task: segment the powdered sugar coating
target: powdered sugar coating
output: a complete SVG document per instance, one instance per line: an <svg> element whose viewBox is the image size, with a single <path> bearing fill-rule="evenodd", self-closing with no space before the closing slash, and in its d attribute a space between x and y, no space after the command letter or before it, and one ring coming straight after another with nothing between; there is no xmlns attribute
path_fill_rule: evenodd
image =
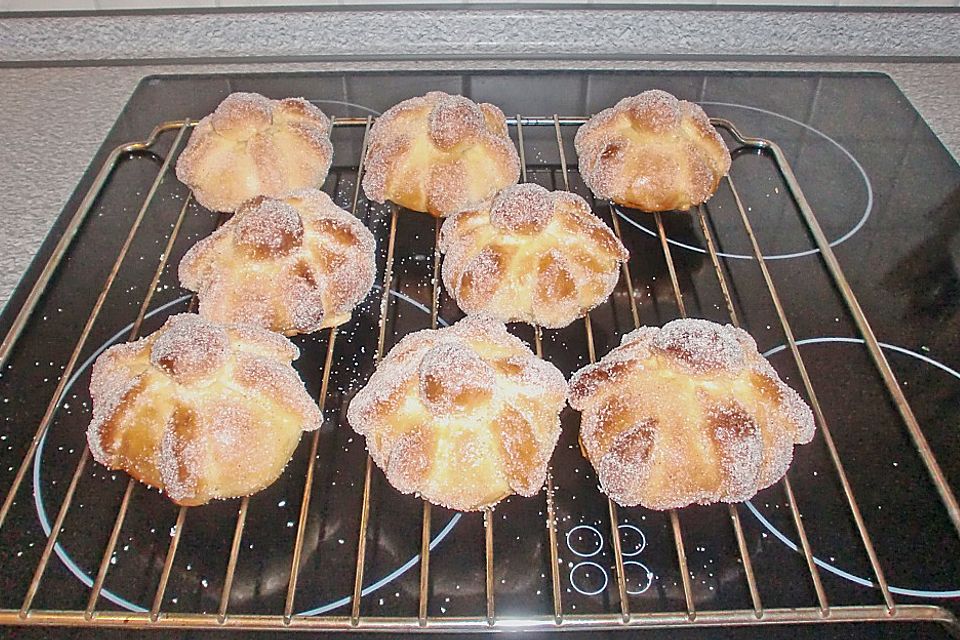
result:
<svg viewBox="0 0 960 640"><path fill-rule="evenodd" d="M598 197L607 198L617 203L647 211L684 210L708 200L716 190L720 180L729 170L731 162L729 151L701 108L696 104L678 99L665 91L651 90L635 96L624 98L614 106L598 113L578 130L575 140L580 172L585 182Z"/></svg>
<svg viewBox="0 0 960 640"><path fill-rule="evenodd" d="M352 310L369 292L375 277L375 241L369 230L352 215L336 206L325 192L309 189L296 192L282 199L259 197L245 203L233 218L189 250L178 267L182 286L198 292L200 315L219 322L260 326L287 335L311 332L343 323L349 319Z"/></svg>
<svg viewBox="0 0 960 640"><path fill-rule="evenodd" d="M418 369L419 384L418 389L419 398L432 414L445 417L468 412L480 404L490 402L491 390L486 382L495 375L494 370L472 351L467 343L460 341L451 341L439 344L429 349L424 353Z"/></svg>
<svg viewBox="0 0 960 640"><path fill-rule="evenodd" d="M190 382L209 375L224 364L228 352L229 338L226 331L222 328L203 321L198 317L191 314L172 317L169 326L177 330L169 330L157 336L150 351L150 364L164 371L178 382Z"/></svg>
<svg viewBox="0 0 960 640"><path fill-rule="evenodd" d="M198 123L176 165L177 177L191 188L199 203L214 211L232 212L248 199L260 195L279 197L299 189L321 187L331 164L333 151L330 139L331 121L318 108L301 98L271 100L259 94L238 92L230 95L213 112Z"/></svg>
<svg viewBox="0 0 960 640"><path fill-rule="evenodd" d="M428 117L428 130L431 141L440 149L449 150L461 143L468 134L475 134L484 130L486 126L483 113L475 103L462 96L453 96L444 94L439 96Z"/></svg>
<svg viewBox="0 0 960 640"><path fill-rule="evenodd" d="M94 416L86 434L93 458L111 469L122 469L141 481L164 491L178 504L199 505L212 499L249 495L273 483L289 460L303 432L320 427L321 412L290 364L299 354L296 347L283 338L260 328L217 325L191 313L172 316L160 330L135 342L109 348L94 363L90 388Z"/></svg>
<svg viewBox="0 0 960 640"><path fill-rule="evenodd" d="M294 207L281 200L260 197L246 203L241 209L245 214L236 216L237 220L234 235L235 243L245 249L252 257L261 258L286 256L303 245L304 225L299 213Z"/></svg>
<svg viewBox="0 0 960 640"><path fill-rule="evenodd" d="M571 379L569 405L582 412L581 441L600 478L601 485L614 501L625 506L641 505L653 509L679 508L693 503L734 502L745 501L783 476L792 460L794 445L811 441L815 427L812 412L799 395L779 378L769 363L758 352L752 336L737 328L696 319L675 320L661 328L643 327L624 336L622 344L598 362L579 371Z"/></svg>
<svg viewBox="0 0 960 640"><path fill-rule="evenodd" d="M659 332L652 337L651 346L656 350L672 356L679 367L693 374L703 374L713 371L737 371L743 367L746 359L745 340L755 350L755 344L749 334L744 337L745 332L729 325L721 326L706 320L690 318L672 321L663 326Z"/></svg>
<svg viewBox="0 0 960 640"><path fill-rule="evenodd" d="M382 361L373 375L351 402L346 417L355 431L365 437L372 458L398 490L405 493L415 492L430 502L463 511L483 509L514 493L527 496L535 494L544 482L547 465L560 434L559 414L565 404L567 386L562 374L550 364L536 357L524 343L508 333L503 325L483 316L472 316L444 329L421 331L405 336Z"/></svg>
<svg viewBox="0 0 960 640"><path fill-rule="evenodd" d="M535 184L521 184L505 188L488 207L458 214L445 221L441 230L440 249L445 255L442 268L443 283L466 314L482 313L505 322L521 321L550 328L563 328L607 299L617 283L620 265L629 258L627 251L614 235L593 213L585 200L569 192L551 192Z"/></svg>
<svg viewBox="0 0 960 640"><path fill-rule="evenodd" d="M389 109L377 119L370 131L362 186L368 199L381 203L388 200L407 208L441 217L479 206L488 201L502 188L517 182L520 174L519 156L508 134L504 115L496 106L484 103L477 104L462 96L431 92L423 96L406 100Z"/></svg>
<svg viewBox="0 0 960 640"><path fill-rule="evenodd" d="M489 216L490 224L501 231L518 234L541 234L556 214L555 209L564 199L559 192L551 192L537 184L527 183L510 186L503 190L491 203ZM570 194L575 207L579 205L576 195Z"/></svg>

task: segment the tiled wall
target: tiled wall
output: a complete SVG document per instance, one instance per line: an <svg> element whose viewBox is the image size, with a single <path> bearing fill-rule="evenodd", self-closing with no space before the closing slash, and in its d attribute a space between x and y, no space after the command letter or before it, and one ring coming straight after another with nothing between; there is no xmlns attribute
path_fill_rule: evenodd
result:
<svg viewBox="0 0 960 640"><path fill-rule="evenodd" d="M128 9L147 8L182 8L327 5L384 4L390 5L407 4L470 4L487 2L491 0L0 0L0 11L43 11ZM713 4L809 6L888 6L911 7L951 7L960 6L960 0L682 0L688 4ZM621 3L625 0L548 0L553 3L602 4L613 2ZM651 4L673 4L675 0L643 0ZM532 0L492 0L513 2L529 2Z"/></svg>

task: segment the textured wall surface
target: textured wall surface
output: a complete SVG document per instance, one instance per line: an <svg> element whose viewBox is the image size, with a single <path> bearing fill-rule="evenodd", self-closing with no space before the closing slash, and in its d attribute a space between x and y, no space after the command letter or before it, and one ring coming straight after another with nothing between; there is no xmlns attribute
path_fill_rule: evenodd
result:
<svg viewBox="0 0 960 640"><path fill-rule="evenodd" d="M463 10L324 10L312 12L208 13L153 15L87 15L72 17L21 17L0 19L0 60L88 60L284 56L445 56L464 51L474 56L497 55L548 57L716 56L956 56L960 39L960 11L901 12L883 11L856 13L816 10L797 12L705 9L701 10L547 9L488 8Z"/></svg>
<svg viewBox="0 0 960 640"><path fill-rule="evenodd" d="M418 2L422 4L481 4L490 0L0 0L0 11L61 11L135 9L145 8L258 7L293 5L328 6L370 4L412 4ZM894 6L909 7L960 6L960 0L685 0L685 4L699 4L712 5L717 4L807 6ZM558 0L562 2L574 4L599 4L616 2L621 0ZM673 0L644 0L644 4L674 4ZM527 4L532 4L543 0L498 0Z"/></svg>

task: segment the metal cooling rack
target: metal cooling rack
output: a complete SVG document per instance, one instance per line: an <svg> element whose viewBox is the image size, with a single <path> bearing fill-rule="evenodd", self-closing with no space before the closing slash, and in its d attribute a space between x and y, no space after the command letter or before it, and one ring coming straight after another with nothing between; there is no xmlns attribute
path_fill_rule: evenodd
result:
<svg viewBox="0 0 960 640"><path fill-rule="evenodd" d="M727 182L805 388L882 598L883 604L830 606L789 478L781 481L817 601L791 608L764 608L743 530L738 505L728 505L730 518L753 607L741 609L697 610L692 591L681 522L676 509L669 512L686 609L677 611L631 612L625 576L617 505L607 500L620 613L571 614L564 611L559 571L554 480L549 470L544 491L551 560L552 615L518 617L498 616L494 591L494 522L489 509L484 514L486 608L472 616L429 616L431 504L423 503L418 615L405 617L361 616L361 601L369 532L372 462L367 455L350 615L296 615L294 610L320 431L312 435L283 611L270 615L232 614L228 607L250 499L241 499L217 613L167 612L161 610L188 508L180 507L149 612L100 611L97 606L137 481L129 479L84 610L35 609L33 604L90 453L84 448L19 609L0 609L0 625L46 625L92 627L297 630L450 631L614 629L645 627L739 626L779 624L900 621L937 622L960 636L960 626L952 612L937 605L895 603L839 454L748 215L731 175ZM160 123L144 141L121 145L110 153L58 242L0 346L0 367L5 364L75 236L123 154L151 149L164 133L174 133L174 140L114 262L0 509L1 528L17 496L42 438L50 426L59 401L150 204L195 120ZM839 264L780 147L772 141L744 136L730 120L712 119L713 124L727 131L742 148L771 155L835 284L849 310L956 531L960 536L960 507ZM564 188L570 188L563 138L564 130L584 124L585 117L526 117L518 115L507 122L516 128L524 180L528 177L523 127L552 127L555 131ZM401 216L392 206L375 362L383 356L393 273L395 240ZM698 222L733 325L740 325L708 219L707 205L691 212ZM136 339L190 202L189 196L182 206L128 339ZM660 213L652 214L680 315L686 314L676 269ZM364 133L351 209L356 213L371 118L335 118L332 126L362 128ZM324 407L338 330L332 327L329 332L318 403ZM439 298L439 256L434 242L431 326L437 327ZM640 324L633 283L626 263L622 267L634 325ZM590 362L597 360L590 314L582 323ZM618 212L608 203L597 203L608 209L615 233L622 238ZM541 332L534 332L536 354L542 355Z"/></svg>

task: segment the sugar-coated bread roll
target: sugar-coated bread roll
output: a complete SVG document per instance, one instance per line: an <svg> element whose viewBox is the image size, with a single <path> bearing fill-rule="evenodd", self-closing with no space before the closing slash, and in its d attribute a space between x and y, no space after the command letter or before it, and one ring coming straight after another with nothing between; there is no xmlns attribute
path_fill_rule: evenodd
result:
<svg viewBox="0 0 960 640"><path fill-rule="evenodd" d="M575 374L571 382L570 405L582 413L580 442L597 472L602 488L617 504L662 510L697 503L742 502L781 478L790 466L795 445L810 442L815 429L812 411L795 391L782 382L770 364L759 354L753 338L743 330L702 320L689 319L672 321L661 328L645 326L623 337L622 344L599 361Z"/></svg>
<svg viewBox="0 0 960 640"><path fill-rule="evenodd" d="M369 293L375 278L375 242L372 234L356 217L336 206L325 192L309 188L280 199L258 197L246 202L231 219L188 251L179 266L179 277L183 286L198 293L200 315L218 322L251 324L289 335L311 332L341 324L350 318L352 309Z"/></svg>
<svg viewBox="0 0 960 640"><path fill-rule="evenodd" d="M424 96L405 100L386 111L371 127L363 186L367 198L380 203L389 200L406 208L442 217L478 206L488 201L501 189L518 181L520 173L519 156L508 134L504 114L496 106L485 103L477 104L462 96L431 91Z"/></svg>
<svg viewBox="0 0 960 640"><path fill-rule="evenodd" d="M627 251L609 229L593 213L585 200L570 192L551 192L535 184L522 184L509 187L500 193L488 207L460 213L446 220L442 226L440 248L445 254L442 268L443 282L462 310L469 314L483 313L505 322L520 321L551 328L565 327L605 300L617 283L620 264L628 259Z"/></svg>
<svg viewBox="0 0 960 640"><path fill-rule="evenodd" d="M560 434L559 414L566 402L567 382L556 367L535 356L521 340L509 334L501 323L473 315L448 328L421 331L405 336L386 356L368 382L351 402L346 416L353 429L365 437L371 457L384 472L389 482L403 493L416 493L430 502L461 511L477 510L493 505L511 494L536 495L545 480L547 465Z"/></svg>
<svg viewBox="0 0 960 640"><path fill-rule="evenodd" d="M139 341L110 347L94 363L90 387L94 415L86 436L94 459L111 469L122 469L140 481L166 492L173 501L182 505L201 505L213 499L251 495L275 482L292 455L303 431L318 429L322 415L290 363L299 355L297 348L281 336L252 326L220 326L191 313L171 316L162 328Z"/></svg>
<svg viewBox="0 0 960 640"><path fill-rule="evenodd" d="M714 194L722 177L728 173L731 163L730 152L700 106L659 90L649 90L636 96L625 98L612 107L598 113L577 131L575 142L581 176L595 195L626 206L648 211L684 210L706 201Z"/></svg>
<svg viewBox="0 0 960 640"><path fill-rule="evenodd" d="M255 93L232 93L215 110L198 123L176 165L176 176L192 189L198 203L213 211L234 212L244 201L259 195L278 197L300 189L321 187L331 165L333 150L330 138L331 120L316 107L302 98L273 100Z"/></svg>

